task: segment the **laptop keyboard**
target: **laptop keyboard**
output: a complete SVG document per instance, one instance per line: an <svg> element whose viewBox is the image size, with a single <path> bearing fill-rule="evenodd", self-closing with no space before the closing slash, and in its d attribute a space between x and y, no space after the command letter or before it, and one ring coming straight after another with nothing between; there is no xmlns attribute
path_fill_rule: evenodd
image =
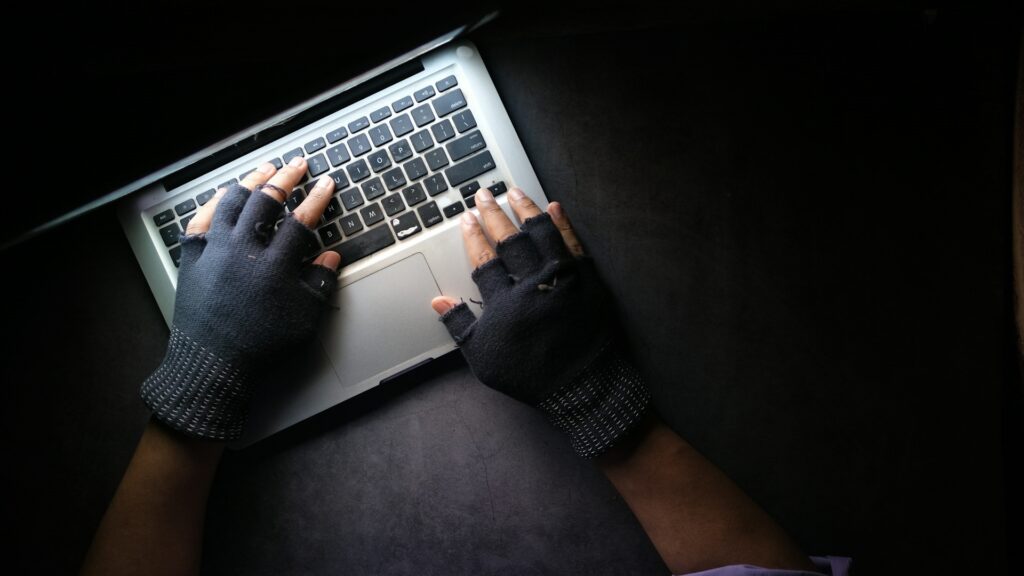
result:
<svg viewBox="0 0 1024 576"><path fill-rule="evenodd" d="M417 234L474 206L474 193L481 187L475 178L494 169L496 165L456 78L452 75L423 87L346 124L332 127L321 136L268 160L279 169L292 158L303 155L307 161L308 173L285 202L286 210L295 211L320 176L328 174L335 181L335 194L329 203L316 231L320 244L309 248L311 253L329 249L339 251L343 265L348 265ZM198 209L212 198L216 189L209 189L155 215L153 219L176 267L180 265L178 238ZM433 198L458 188L458 197L441 209ZM496 197L508 191L503 181L488 187ZM217 187L233 185L251 172L254 167Z"/></svg>

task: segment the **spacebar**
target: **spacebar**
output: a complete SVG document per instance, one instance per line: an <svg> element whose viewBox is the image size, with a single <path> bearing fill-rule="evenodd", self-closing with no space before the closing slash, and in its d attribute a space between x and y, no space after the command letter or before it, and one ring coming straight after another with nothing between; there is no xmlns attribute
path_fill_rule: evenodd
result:
<svg viewBox="0 0 1024 576"><path fill-rule="evenodd" d="M328 249L336 251L341 255L341 266L351 264L384 248L396 242L389 226L385 225L371 230L352 239L331 247Z"/></svg>
<svg viewBox="0 0 1024 576"><path fill-rule="evenodd" d="M459 184L495 168L495 164L490 151L484 151L472 157L445 170L445 173L451 186L458 186Z"/></svg>

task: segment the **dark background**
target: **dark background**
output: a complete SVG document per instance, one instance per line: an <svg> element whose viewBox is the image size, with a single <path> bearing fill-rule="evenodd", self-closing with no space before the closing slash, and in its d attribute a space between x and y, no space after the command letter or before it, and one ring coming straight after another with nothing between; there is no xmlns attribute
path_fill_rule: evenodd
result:
<svg viewBox="0 0 1024 576"><path fill-rule="evenodd" d="M1014 352L1010 276L1010 190L1014 87L1021 29L1019 10L1000 3L977 6L729 2L713 5L507 6L500 20L473 35L549 197L563 202L618 301L631 346L665 420L719 465L787 528L810 554L852 555L863 573L1007 574L1008 543L1020 542L1019 464L1021 391ZM362 396L248 450L225 456L210 500L204 562L205 573L654 574L665 569L621 499L591 464L577 460L538 414L476 383L457 355ZM168 332L110 207L0 253L4 284L4 425L14 448L4 468L14 496L5 500L6 538L24 572L74 573L147 419L137 386L161 360ZM308 43L387 48L372 32L387 30L391 17L372 7L267 5L268 22L257 9L147 7L145 13L74 8L21 22L40 42L8 49L23 105L12 120L74 127L67 133L37 131L25 143L9 203L24 212L75 187L106 189L111 164L146 161L144 153L114 141L127 126L187 145L215 123L270 111L252 90L281 90L274 99L289 100L289 87L319 70L327 86L348 76L334 71L364 62L352 56L332 67L308 58ZM423 22L440 3L396 15L402 22ZM64 34L70 49L45 41Z"/></svg>

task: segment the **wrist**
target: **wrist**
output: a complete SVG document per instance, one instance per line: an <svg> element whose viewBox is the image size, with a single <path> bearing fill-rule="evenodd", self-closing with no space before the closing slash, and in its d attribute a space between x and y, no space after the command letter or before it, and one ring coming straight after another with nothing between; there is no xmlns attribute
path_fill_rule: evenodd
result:
<svg viewBox="0 0 1024 576"><path fill-rule="evenodd" d="M642 425L649 408L650 395L641 377L634 367L613 349L611 345L606 345L590 364L567 384L540 402L538 406L559 429L566 433L575 452L586 459L598 457L625 440Z"/></svg>

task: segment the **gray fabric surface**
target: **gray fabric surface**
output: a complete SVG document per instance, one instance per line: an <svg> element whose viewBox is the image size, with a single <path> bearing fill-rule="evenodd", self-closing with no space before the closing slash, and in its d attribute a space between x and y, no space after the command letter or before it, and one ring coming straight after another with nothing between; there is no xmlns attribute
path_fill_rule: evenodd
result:
<svg viewBox="0 0 1024 576"><path fill-rule="evenodd" d="M794 534L808 553L853 555L864 573L1005 573L1003 389L1012 378L1008 329L1010 62L1000 21L901 12L852 14L822 11L749 18L699 18L654 28L614 13L601 25L512 15L476 39L548 194L563 202L618 302L634 355L666 420L720 466ZM457 356L441 364L323 415L256 447L226 456L211 497L204 563L206 574L340 573L664 574L656 553L611 487L540 414L476 383ZM8 539L16 548L15 561L38 573L74 572L147 419L136 390L162 357L168 333L110 210L101 210L3 255L7 333L2 368L4 421L16 449L5 469L15 485ZM667 95L659 88L668 74L682 86Z"/></svg>

